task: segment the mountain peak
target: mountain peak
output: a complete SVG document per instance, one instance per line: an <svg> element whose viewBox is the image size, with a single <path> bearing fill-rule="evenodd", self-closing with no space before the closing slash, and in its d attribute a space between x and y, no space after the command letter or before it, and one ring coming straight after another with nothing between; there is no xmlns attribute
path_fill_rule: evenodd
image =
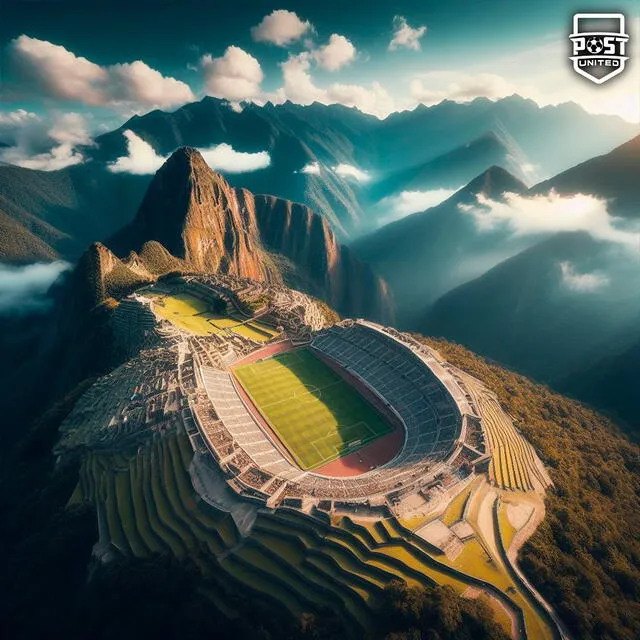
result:
<svg viewBox="0 0 640 640"><path fill-rule="evenodd" d="M182 146L175 150L168 159L169 160L174 162L185 161L191 162L195 160L197 161L201 160L204 161L200 152L194 147L186 146Z"/></svg>
<svg viewBox="0 0 640 640"><path fill-rule="evenodd" d="M497 165L493 165L474 179L466 186L464 190L469 193L474 194L482 193L491 198L499 198L504 192L523 193L527 190L527 186L520 180L505 169Z"/></svg>
<svg viewBox="0 0 640 640"><path fill-rule="evenodd" d="M365 265L359 262L348 249L339 245L326 220L303 205L266 195L255 196L247 190L233 188L207 165L200 153L192 147L181 147L170 156L152 179L135 220L107 242L120 259L105 249L104 257L99 246L94 249L100 268L93 271L125 273L132 272L155 275L177 269L202 272L220 272L280 284L286 278L298 287L324 297L339 310L387 318L391 308L384 283Z"/></svg>
<svg viewBox="0 0 640 640"><path fill-rule="evenodd" d="M201 172L205 174L214 173L212 169L208 166L200 152L196 148L187 146L177 148L161 167L160 171L165 170L165 167L175 170L181 167L187 168L192 171Z"/></svg>
<svg viewBox="0 0 640 640"><path fill-rule="evenodd" d="M184 186L188 183L193 188L200 192L200 185L213 185L217 190L227 191L232 189L223 176L209 167L198 149L188 146L183 146L175 150L158 171L152 182L152 185L160 175L166 181Z"/></svg>
<svg viewBox="0 0 640 640"><path fill-rule="evenodd" d="M237 193L222 176L209 167L199 151L192 147L179 147L165 162L155 175L150 184L133 223L113 239L113 245L120 256L131 250L139 251L145 242L156 241L173 256L187 262L196 270L215 271L220 269L262 280L269 278L269 267L258 238L255 223L251 224L248 213Z"/></svg>

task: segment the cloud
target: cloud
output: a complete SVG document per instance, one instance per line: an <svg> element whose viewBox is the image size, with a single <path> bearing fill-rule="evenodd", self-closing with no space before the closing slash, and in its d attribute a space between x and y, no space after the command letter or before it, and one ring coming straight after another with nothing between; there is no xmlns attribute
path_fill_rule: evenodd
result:
<svg viewBox="0 0 640 640"><path fill-rule="evenodd" d="M91 106L104 106L120 108L150 107L163 108L181 105L194 99L193 93L187 84L172 77L166 77L139 60L131 63L117 64L103 67L73 53L62 46L46 41L21 35L8 44L10 56L21 82L39 96L49 97L72 101Z"/></svg>
<svg viewBox="0 0 640 640"><path fill-rule="evenodd" d="M423 37L427 30L427 26L421 26L417 28L410 27L404 17L396 15L393 20L393 25L394 29L392 39L389 44L388 49L392 51L403 48L419 51L421 47L420 39Z"/></svg>
<svg viewBox="0 0 640 640"><path fill-rule="evenodd" d="M49 171L59 170L74 165L84 163L84 156L69 144L62 144L52 148L50 151L32 155L27 157L22 149L18 147L11 147L0 152L0 160L7 163L34 170Z"/></svg>
<svg viewBox="0 0 640 640"><path fill-rule="evenodd" d="M337 103L349 107L353 107L357 108L361 111L381 117L384 117L394 110L394 103L392 98L383 86L377 82L373 82L370 87L366 87L359 85L334 83L327 88L325 100L327 104Z"/></svg>
<svg viewBox="0 0 640 640"><path fill-rule="evenodd" d="M283 73L283 87L269 98L274 102L281 102L288 100L298 104L307 105L317 102L324 104L342 104L349 107L355 107L364 112L383 117L393 111L394 101L388 93L379 83L375 82L369 87L351 84L333 83L326 88L322 88L316 85L310 73L311 62L314 54L307 52L291 56L280 65Z"/></svg>
<svg viewBox="0 0 640 640"><path fill-rule="evenodd" d="M580 274L576 272L575 268L569 261L564 261L559 264L563 284L568 288L578 292L593 292L609 284L609 278L603 274L597 272Z"/></svg>
<svg viewBox="0 0 640 640"><path fill-rule="evenodd" d="M29 112L23 109L18 109L10 112L0 112L0 135L7 133L12 133L26 125L40 120L39 116L32 112Z"/></svg>
<svg viewBox="0 0 640 640"><path fill-rule="evenodd" d="M361 170L355 166L344 163L341 163L334 167L333 168L334 172L338 175L346 177L350 177L355 179L359 182L365 182L370 180L370 175L365 171Z"/></svg>
<svg viewBox="0 0 640 640"><path fill-rule="evenodd" d="M260 95L260 84L264 77L259 61L238 46L229 46L222 57L213 58L209 53L201 57L200 66L203 72L206 92L212 96L229 100L233 103L254 98Z"/></svg>
<svg viewBox="0 0 640 640"><path fill-rule="evenodd" d="M130 130L126 130L122 133L126 139L127 149L127 156L123 156L108 165L108 169L112 172L117 173L123 172L138 175L143 175L155 173L162 165L166 159L156 153L152 146Z"/></svg>
<svg viewBox="0 0 640 640"><path fill-rule="evenodd" d="M305 105L310 104L322 97L323 92L319 87L315 86L309 72L311 66L308 52L292 56L280 64L283 75L283 87L278 91L281 95L281 102L287 99L296 103Z"/></svg>
<svg viewBox="0 0 640 640"><path fill-rule="evenodd" d="M70 112L64 114L55 120L48 132L49 137L53 140L61 144L82 145L89 145L93 143L87 129L86 120L81 114Z"/></svg>
<svg viewBox="0 0 640 640"><path fill-rule="evenodd" d="M318 162L313 162L307 164L300 169L299 173L305 174L316 175L320 175L320 166Z"/></svg>
<svg viewBox="0 0 640 640"><path fill-rule="evenodd" d="M383 198L378 205L385 208L390 212L382 218L387 222L404 217L413 213L424 211L439 204L453 195L459 189L437 189L426 191L403 191L397 195L391 196Z"/></svg>
<svg viewBox="0 0 640 640"><path fill-rule="evenodd" d="M274 44L278 46L286 46L298 40L308 31L312 28L311 23L300 19L295 12L279 9L264 17L260 23L252 28L251 32L253 39L257 42L266 42Z"/></svg>
<svg viewBox="0 0 640 640"><path fill-rule="evenodd" d="M499 202L492 200L480 193L477 197L477 205L459 204L460 210L473 216L479 229L487 231L504 225L516 235L544 234L567 231L585 231L597 239L624 244L636 248L640 240L639 231L623 227L621 221L610 216L606 207L606 202L592 196L580 194L569 196L562 196L551 190L547 195L526 196L510 193L503 194L503 201Z"/></svg>
<svg viewBox="0 0 640 640"><path fill-rule="evenodd" d="M148 107L155 107L162 108L178 106L194 100L194 95L187 84L172 77L163 76L160 72L150 67L143 62L139 60L131 63L116 64L107 68L109 78L108 89L109 101L116 103L131 103Z"/></svg>
<svg viewBox="0 0 640 640"><path fill-rule="evenodd" d="M250 172L268 167L270 164L270 154L266 151L262 151L254 153L241 152L235 151L229 144L223 143L209 149L200 149L201 154L207 163L212 169L226 173L237 173Z"/></svg>
<svg viewBox="0 0 640 640"><path fill-rule="evenodd" d="M268 167L270 163L270 156L268 152L264 151L254 153L236 152L229 144L223 143L212 147L199 149L204 159L212 169L226 173L236 173L249 172ZM108 166L109 170L113 172L123 172L140 175L155 173L164 163L169 156L164 157L156 153L152 146L130 130L125 130L123 134L127 141L127 155L119 158Z"/></svg>
<svg viewBox="0 0 640 640"><path fill-rule="evenodd" d="M357 52L356 48L346 37L336 34L332 34L329 39L328 43L314 51L312 55L317 62L319 66L329 71L335 71L348 64L354 60Z"/></svg>
<svg viewBox="0 0 640 640"><path fill-rule="evenodd" d="M40 117L34 113L22 109L18 109L10 112L4 112L0 111L0 142L13 146L17 146L24 137L32 137L37 130L38 136L42 141L46 136L46 128Z"/></svg>
<svg viewBox="0 0 640 640"><path fill-rule="evenodd" d="M52 303L47 296L48 289L59 276L71 267L68 263L60 261L50 263L38 263L22 266L13 266L5 264L0 264L0 314L4 315L13 314L22 314L45 310Z"/></svg>
<svg viewBox="0 0 640 640"><path fill-rule="evenodd" d="M468 102L480 97L485 97L491 99L499 99L516 93L516 87L500 76L492 73L481 73L473 75L462 73L437 71L425 74L412 80L410 84L410 94L414 100L427 106L439 103L445 99L460 102Z"/></svg>
<svg viewBox="0 0 640 640"><path fill-rule="evenodd" d="M85 118L79 114L71 112L55 116L49 125L38 118L21 117L22 126L14 132L14 145L0 150L0 161L35 170L53 171L84 162L84 157L81 151L77 150L76 146L93 144L87 129Z"/></svg>

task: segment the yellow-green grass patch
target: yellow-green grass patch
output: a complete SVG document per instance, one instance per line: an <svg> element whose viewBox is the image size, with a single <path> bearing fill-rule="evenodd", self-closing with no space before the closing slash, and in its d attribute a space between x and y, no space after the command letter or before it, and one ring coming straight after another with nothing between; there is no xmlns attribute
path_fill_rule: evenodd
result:
<svg viewBox="0 0 640 640"><path fill-rule="evenodd" d="M468 487L454 497L445 510L442 516L442 522L448 526L452 525L456 522L462 519L466 505L473 487Z"/></svg>
<svg viewBox="0 0 640 640"><path fill-rule="evenodd" d="M149 290L142 290L143 295L152 299L154 312L159 316L169 321L179 328L194 334L204 336L214 334L222 334L229 330L244 336L260 342L267 342L278 332L257 321L251 321L244 324L238 318L219 314L214 311L207 302L190 293L166 294Z"/></svg>
<svg viewBox="0 0 640 640"><path fill-rule="evenodd" d="M518 530L511 524L507 514L508 504L503 502L500 505L498 513L498 517L499 531L505 551L509 549Z"/></svg>

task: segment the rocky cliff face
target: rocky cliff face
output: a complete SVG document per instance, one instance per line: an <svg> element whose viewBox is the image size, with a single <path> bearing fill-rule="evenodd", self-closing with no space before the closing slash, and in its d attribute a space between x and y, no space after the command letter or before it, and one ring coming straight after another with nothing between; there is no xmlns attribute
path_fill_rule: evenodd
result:
<svg viewBox="0 0 640 640"><path fill-rule="evenodd" d="M244 190L239 195L256 214L257 222L264 245L269 251L286 257L295 265L298 278L307 279L306 288L316 295L320 295L333 307L340 310L349 310L352 315L372 314L382 318L388 317L391 305L385 282L373 273L369 266L358 259L349 249L338 242L327 220L314 212L306 206L271 196L253 196Z"/></svg>
<svg viewBox="0 0 640 640"><path fill-rule="evenodd" d="M200 271L218 271L275 283L283 282L319 297L343 313L389 320L391 304L384 283L346 248L340 245L326 220L305 206L271 196L254 196L250 191L232 188L223 177L211 170L197 150L185 147L178 150L165 162L152 181L134 221L106 243L122 258L133 252L141 253L143 246L150 241L158 243L190 269Z"/></svg>
<svg viewBox="0 0 640 640"><path fill-rule="evenodd" d="M119 255L128 250L138 251L146 241L157 241L174 256L184 260L194 269L204 271L222 271L266 281L278 276L264 256L254 215L241 206L235 191L222 177L211 170L197 150L186 147L176 151L157 172L148 189L133 223L115 236L110 244Z"/></svg>

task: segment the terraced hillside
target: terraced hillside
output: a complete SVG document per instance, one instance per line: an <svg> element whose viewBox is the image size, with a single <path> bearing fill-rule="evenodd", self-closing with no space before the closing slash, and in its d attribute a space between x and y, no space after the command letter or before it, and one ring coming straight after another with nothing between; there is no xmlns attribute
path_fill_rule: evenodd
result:
<svg viewBox="0 0 640 640"><path fill-rule="evenodd" d="M460 372L465 387L471 395L478 411L481 416L490 451L492 455L489 465L489 478L494 485L503 489L525 491L537 490L542 492L551 484L551 480L532 447L514 426L513 422L503 410L494 394L488 391L482 383L471 376Z"/></svg>
<svg viewBox="0 0 640 640"><path fill-rule="evenodd" d="M174 432L155 437L145 447L127 454L88 454L82 466L79 483L70 501L74 503L90 500L97 507L100 536L96 551L106 558L118 553L140 557L162 552L192 557L204 575L222 580L229 590L249 590L284 606L294 615L329 607L339 613L354 638L371 631L374 609L385 585L398 577L413 586L433 584L450 585L457 593L469 595L487 594L502 624L522 638L553 638L549 627L504 568L485 549L485 541L474 535L452 561L395 520L359 521L349 517L329 518L309 517L289 509L259 512L249 536L243 538L230 515L207 504L194 492L189 471L194 454L188 436Z"/></svg>

